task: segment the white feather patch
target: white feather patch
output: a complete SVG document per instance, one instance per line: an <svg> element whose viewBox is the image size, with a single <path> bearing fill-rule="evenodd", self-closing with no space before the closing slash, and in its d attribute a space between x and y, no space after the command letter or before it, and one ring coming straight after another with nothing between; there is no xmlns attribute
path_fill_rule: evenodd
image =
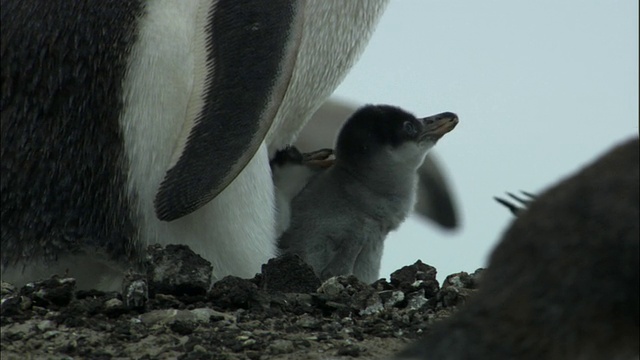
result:
<svg viewBox="0 0 640 360"><path fill-rule="evenodd" d="M183 147L194 117L202 107L202 91L204 83L202 24L203 17L213 4L209 1L186 1L160 0L147 3L147 13L141 21L138 41L132 50L131 60L124 83L124 97L125 109L120 120L124 136L126 155L129 161L128 188L130 197L135 200L134 208L139 226L139 240L144 245L156 243L167 244L185 244L212 263L217 278L230 274L249 277L259 271L259 266L275 254L274 197L266 148L264 144L237 179L215 199L195 212L172 222L161 222L156 216L153 203L156 192L167 170Z"/></svg>

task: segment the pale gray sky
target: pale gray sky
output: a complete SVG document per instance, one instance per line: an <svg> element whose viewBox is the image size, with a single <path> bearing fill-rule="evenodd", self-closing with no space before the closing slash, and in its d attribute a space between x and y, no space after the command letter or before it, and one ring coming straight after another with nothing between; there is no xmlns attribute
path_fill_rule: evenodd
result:
<svg viewBox="0 0 640 360"><path fill-rule="evenodd" d="M589 1L456 1L394 0L389 6L364 54L336 93L336 97L358 103L384 103L396 105L423 116L445 111L455 111L461 119L458 127L440 141L435 150L449 177L461 212L462 228L453 232L441 231L431 224L412 218L387 238L381 273L386 278L390 272L418 259L437 268L439 280L456 271L472 271L485 265L485 259L513 217L506 209L494 202L492 196L519 189L538 192L579 168L620 141L638 135L638 0Z"/></svg>

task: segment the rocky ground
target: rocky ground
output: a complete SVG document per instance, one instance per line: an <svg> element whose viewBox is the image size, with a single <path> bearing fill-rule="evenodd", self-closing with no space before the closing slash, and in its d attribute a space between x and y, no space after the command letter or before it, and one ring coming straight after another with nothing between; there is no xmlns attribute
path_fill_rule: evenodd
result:
<svg viewBox="0 0 640 360"><path fill-rule="evenodd" d="M311 269L297 257L289 256L272 260L262 267L262 272L252 279L224 278L208 290L211 265L184 246L150 249L146 274L128 274L121 292L108 292L75 290L75 279L54 277L50 279L31 283L19 289L8 283L2 283L1 328L0 348L2 359L310 359L387 358L415 339L427 333L434 322L447 317L474 292L480 271L473 274L461 273L449 275L441 286L436 280L436 269L419 261L394 272L388 281L382 279L370 285L360 282L352 276L332 278L321 284Z"/></svg>

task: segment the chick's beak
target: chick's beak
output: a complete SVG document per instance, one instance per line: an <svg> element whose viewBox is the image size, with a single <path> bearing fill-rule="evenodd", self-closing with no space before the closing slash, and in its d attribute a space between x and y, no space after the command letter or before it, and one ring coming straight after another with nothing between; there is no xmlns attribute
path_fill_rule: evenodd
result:
<svg viewBox="0 0 640 360"><path fill-rule="evenodd" d="M447 133L454 129L458 123L458 118L456 114L449 112L442 113L420 119L423 125L423 128L420 136L421 140L431 139L432 140L437 140Z"/></svg>

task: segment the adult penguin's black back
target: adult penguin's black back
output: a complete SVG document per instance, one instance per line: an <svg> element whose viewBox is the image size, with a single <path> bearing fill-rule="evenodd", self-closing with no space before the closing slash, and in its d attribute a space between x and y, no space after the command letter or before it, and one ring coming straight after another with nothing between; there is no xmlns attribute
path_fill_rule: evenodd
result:
<svg viewBox="0 0 640 360"><path fill-rule="evenodd" d="M1 8L1 146L1 227L2 265L6 266L27 258L51 259L59 255L75 252L83 245L96 245L119 257L131 253L132 221L125 190L123 141L118 119L123 108L122 85L130 50L136 38L136 23L144 11L140 1L36 1L27 6L21 1L3 0Z"/></svg>

